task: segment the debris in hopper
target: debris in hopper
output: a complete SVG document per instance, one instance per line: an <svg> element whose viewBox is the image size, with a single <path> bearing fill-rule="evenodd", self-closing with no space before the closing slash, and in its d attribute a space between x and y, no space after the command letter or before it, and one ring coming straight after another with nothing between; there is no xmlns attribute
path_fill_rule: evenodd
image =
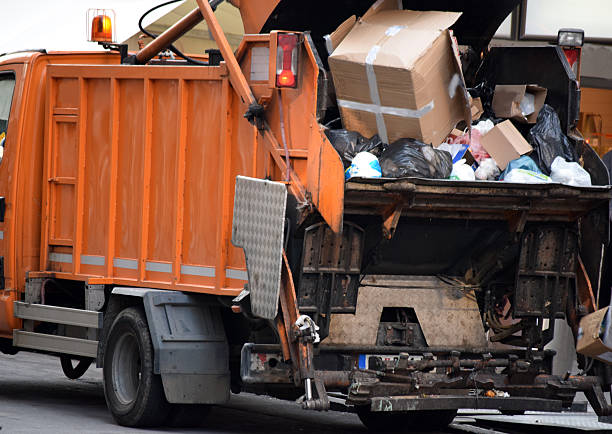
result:
<svg viewBox="0 0 612 434"><path fill-rule="evenodd" d="M398 178L407 177L417 177L439 179L448 179L452 170L452 163L451 154L447 151L435 149L430 145L425 144L414 139L400 139L387 147L383 152L380 158L380 163L384 177Z"/></svg>
<svg viewBox="0 0 612 434"><path fill-rule="evenodd" d="M505 170L509 162L518 158L522 155L528 154L534 150L516 128L509 119L498 124L487 133L480 138L480 142L484 148L496 162L500 169Z"/></svg>
<svg viewBox="0 0 612 434"><path fill-rule="evenodd" d="M345 172L345 179L347 180L354 177L369 178L380 178L382 175L381 166L376 156L369 152L359 152L352 160L350 167Z"/></svg>
<svg viewBox="0 0 612 434"><path fill-rule="evenodd" d="M379 134L383 142L388 143L408 136L436 146L441 144L458 122L471 120L471 107L462 72L456 43L449 28L458 20L461 14L456 12L399 10L397 0L388 0L384 2L377 2L358 20L348 19L328 39L333 51L329 58L329 65L333 78L339 109L345 128L357 131L366 136Z"/></svg>
<svg viewBox="0 0 612 434"><path fill-rule="evenodd" d="M490 158L486 158L481 160L479 167L475 171L475 178L479 180L496 180L499 176L501 172L496 163L494 159Z"/></svg>
<svg viewBox="0 0 612 434"><path fill-rule="evenodd" d="M551 178L553 182L580 187L588 187L592 186L590 174L576 162L567 162L561 157L556 157L551 166Z"/></svg>
<svg viewBox="0 0 612 434"><path fill-rule="evenodd" d="M474 171L471 166L467 164L465 159L462 159L454 163L450 177L451 180L472 181L476 179Z"/></svg>
<svg viewBox="0 0 612 434"><path fill-rule="evenodd" d="M543 183L551 183L552 179L546 175L542 174L542 173L529 170L521 169L513 169L505 176L504 180L505 182L514 183L538 184Z"/></svg>
<svg viewBox="0 0 612 434"><path fill-rule="evenodd" d="M509 162L506 168L499 178L501 180L505 180L505 176L510 172L515 169L521 169L531 171L531 172L542 173L536 162L530 157L526 155L522 156Z"/></svg>
<svg viewBox="0 0 612 434"><path fill-rule="evenodd" d="M384 145L377 134L368 139L357 132L344 129L338 129L336 130L327 130L326 134L331 143L340 155L344 165L345 170L350 166L353 159L359 152L369 152L378 157L382 153Z"/></svg>
<svg viewBox="0 0 612 434"><path fill-rule="evenodd" d="M566 161L571 162L576 161L576 153L567 136L563 133L558 115L554 109L550 106L545 104L539 114L537 119L537 123L532 127L528 135L529 142L535 151L539 164L540 169L546 174L551 174L551 165L556 157L561 157Z"/></svg>
<svg viewBox="0 0 612 434"><path fill-rule="evenodd" d="M536 85L497 85L494 92L492 106L495 116L499 118L512 119L522 123L534 124L537 120L538 114L543 108L547 93L547 89Z"/></svg>

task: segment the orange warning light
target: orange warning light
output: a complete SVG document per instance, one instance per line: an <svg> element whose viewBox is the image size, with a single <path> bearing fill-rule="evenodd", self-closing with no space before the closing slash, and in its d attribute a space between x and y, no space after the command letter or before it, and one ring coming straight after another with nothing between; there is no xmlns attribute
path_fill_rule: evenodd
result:
<svg viewBox="0 0 612 434"><path fill-rule="evenodd" d="M103 42L110 43L114 42L114 11L110 10L93 9L89 9L87 13L87 22L90 24L88 36L88 40L94 42Z"/></svg>

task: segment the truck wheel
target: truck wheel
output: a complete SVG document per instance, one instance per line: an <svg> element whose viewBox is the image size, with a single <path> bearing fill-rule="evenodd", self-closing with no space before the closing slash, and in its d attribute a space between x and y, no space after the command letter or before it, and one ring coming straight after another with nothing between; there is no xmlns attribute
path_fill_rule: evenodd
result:
<svg viewBox="0 0 612 434"><path fill-rule="evenodd" d="M93 359L87 358L77 358L77 365L73 367L73 357L66 355L61 355L60 358L61 365L63 372L67 378L72 379L77 379L83 376L93 362Z"/></svg>
<svg viewBox="0 0 612 434"><path fill-rule="evenodd" d="M198 427L202 425L209 414L211 409L211 405L197 404L172 404L169 416L167 422L168 425L172 427Z"/></svg>
<svg viewBox="0 0 612 434"><path fill-rule="evenodd" d="M103 372L105 397L107 405L115 420L121 425L133 427L140 426L157 426L163 424L169 414L170 406L165 397L161 377L153 373L153 348L144 311L141 307L130 307L119 313L110 329L106 342Z"/></svg>
<svg viewBox="0 0 612 434"><path fill-rule="evenodd" d="M371 412L368 407L357 408L357 415L361 421L369 430L383 432L387 431L402 432L434 430L438 430L446 428L453 420L457 414L457 410L443 410L396 412Z"/></svg>

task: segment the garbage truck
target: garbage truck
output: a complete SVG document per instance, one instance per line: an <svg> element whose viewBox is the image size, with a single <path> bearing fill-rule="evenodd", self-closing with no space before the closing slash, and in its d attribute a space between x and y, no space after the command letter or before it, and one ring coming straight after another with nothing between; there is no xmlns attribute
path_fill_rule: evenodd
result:
<svg viewBox="0 0 612 434"><path fill-rule="evenodd" d="M458 43L471 49L471 64L463 64L466 86L531 83L547 88L546 102L557 111L563 130L593 183L592 187L418 178L354 178L345 183L344 165L325 132L338 113L324 38L353 15L361 16L378 1L231 0L242 16L246 32L237 50L232 50L213 12L220 1L197 0L197 8L136 53L113 41L106 15L94 17L94 38L109 50L92 53L27 51L0 56L0 124L5 134L0 174L0 350L7 354L30 351L58 356L66 377L79 378L92 364L102 369L106 403L116 422L128 426L200 423L209 408L243 391L299 401L306 410L323 411L339 408L356 413L369 429L449 425L459 409L495 409L510 414L533 410L558 412L570 406L577 392L584 392L598 415L612 414L605 396L612 380L600 363L580 356L581 374L552 375L554 352L545 347L554 337L554 321L566 321L577 337L580 319L594 310L608 237L609 177L601 161L576 130L581 89L561 47L554 45L488 48L490 37L519 0L464 2L403 0L403 9L463 12L451 29ZM204 19L219 48L203 56L160 56L174 41Z"/></svg>

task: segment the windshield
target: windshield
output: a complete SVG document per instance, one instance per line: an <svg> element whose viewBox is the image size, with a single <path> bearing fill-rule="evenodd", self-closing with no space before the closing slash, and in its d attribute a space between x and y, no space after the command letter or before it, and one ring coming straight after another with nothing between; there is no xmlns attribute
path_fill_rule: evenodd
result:
<svg viewBox="0 0 612 434"><path fill-rule="evenodd" d="M0 149L0 161L3 154L7 129L15 84L15 75L12 73L1 73L0 76Z"/></svg>

